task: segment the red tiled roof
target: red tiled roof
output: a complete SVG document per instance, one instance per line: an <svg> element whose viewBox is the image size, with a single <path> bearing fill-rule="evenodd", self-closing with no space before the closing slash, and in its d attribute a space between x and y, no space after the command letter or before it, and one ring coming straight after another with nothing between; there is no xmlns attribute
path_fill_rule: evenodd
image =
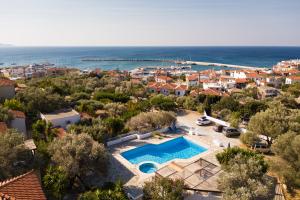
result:
<svg viewBox="0 0 300 200"><path fill-rule="evenodd" d="M56 135L60 138L62 138L68 133L62 128L58 128L56 129L57 131Z"/></svg>
<svg viewBox="0 0 300 200"><path fill-rule="evenodd" d="M0 78L0 86L14 86L15 82L11 80L3 78Z"/></svg>
<svg viewBox="0 0 300 200"><path fill-rule="evenodd" d="M238 83L247 83L248 81L248 80L243 78L242 78L235 79L235 82Z"/></svg>
<svg viewBox="0 0 300 200"><path fill-rule="evenodd" d="M26 118L25 114L23 113L25 112L14 110L10 110L10 112L13 116L15 118Z"/></svg>
<svg viewBox="0 0 300 200"><path fill-rule="evenodd" d="M178 85L178 87L177 85L175 89L178 90L187 90L187 86L185 85Z"/></svg>
<svg viewBox="0 0 300 200"><path fill-rule="evenodd" d="M193 74L189 76L187 76L187 80L192 81L197 81L199 79L199 75L197 74Z"/></svg>
<svg viewBox="0 0 300 200"><path fill-rule="evenodd" d="M37 173L33 170L30 171L22 175L0 182L0 197L4 195L4 199L11 199L30 200L46 200L46 198L41 186L41 184Z"/></svg>
<svg viewBox="0 0 300 200"><path fill-rule="evenodd" d="M292 80L300 80L300 76L289 76L291 77L287 77L290 78Z"/></svg>
<svg viewBox="0 0 300 200"><path fill-rule="evenodd" d="M172 78L167 76L158 76L155 78L163 80L168 81L172 80Z"/></svg>
<svg viewBox="0 0 300 200"><path fill-rule="evenodd" d="M259 74L255 73L251 72L253 73L247 73L246 76L248 78L259 78L260 77Z"/></svg>
<svg viewBox="0 0 300 200"><path fill-rule="evenodd" d="M199 93L207 95L220 96L229 96L227 93L221 92L217 90L209 88L210 89L203 90Z"/></svg>
<svg viewBox="0 0 300 200"><path fill-rule="evenodd" d="M6 131L7 130L7 126L5 122L0 122L0 133L2 133Z"/></svg>

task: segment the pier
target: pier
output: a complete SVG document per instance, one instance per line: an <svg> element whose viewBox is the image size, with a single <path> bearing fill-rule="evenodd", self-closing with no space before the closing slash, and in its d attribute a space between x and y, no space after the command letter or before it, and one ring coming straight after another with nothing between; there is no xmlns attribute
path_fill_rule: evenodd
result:
<svg viewBox="0 0 300 200"><path fill-rule="evenodd" d="M237 65L231 64L215 63L211 62L193 61L172 60L170 59L111 59L91 58L82 58L81 61L86 62L162 62L173 63L181 65L191 65L208 66L212 66L232 68L242 69L261 70L265 70L266 68L250 66Z"/></svg>
<svg viewBox="0 0 300 200"><path fill-rule="evenodd" d="M261 70L265 70L266 68L250 66L235 65L231 64L215 63L206 62L196 61L179 61L175 63L180 64L194 65L209 66L215 66L222 67L235 68L244 69Z"/></svg>

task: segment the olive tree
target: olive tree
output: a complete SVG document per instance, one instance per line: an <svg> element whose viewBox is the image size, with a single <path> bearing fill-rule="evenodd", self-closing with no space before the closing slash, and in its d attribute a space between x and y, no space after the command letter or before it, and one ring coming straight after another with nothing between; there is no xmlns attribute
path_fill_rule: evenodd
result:
<svg viewBox="0 0 300 200"><path fill-rule="evenodd" d="M0 133L0 180L2 180L6 179L10 177L19 175L27 171L33 166L33 158L31 154L31 151L26 148L24 144L24 137L19 133L13 130L7 130L6 132L2 133Z"/></svg>
<svg viewBox="0 0 300 200"><path fill-rule="evenodd" d="M176 122L176 118L174 114L175 113L170 112L162 111L160 112L151 112L141 113L136 116L132 117L127 123L127 127L132 130L142 132L151 131L156 129L159 128L171 126L172 124Z"/></svg>
<svg viewBox="0 0 300 200"><path fill-rule="evenodd" d="M143 188L143 192L144 194L143 199L146 200L183 200L184 198L184 181L179 179L175 180L170 179L166 178L161 178L155 177L152 181L148 182L146 182Z"/></svg>
<svg viewBox="0 0 300 200"><path fill-rule="evenodd" d="M89 135L83 133L78 135L69 134L64 137L60 139L58 138L54 139L49 146L48 149L52 162L61 167L67 174L70 179L80 178L78 179L82 181L81 177L85 177L88 172L92 172L97 173L104 175L107 169L108 161L108 155L103 145L93 140Z"/></svg>
<svg viewBox="0 0 300 200"><path fill-rule="evenodd" d="M267 136L267 141L269 145L269 147L272 143L274 139L275 139L280 135L285 133L290 130L295 131L300 131L300 124L299 120L300 112L299 110L294 110L286 108L283 104L279 103L278 103L271 105L267 110L259 112L252 117L251 118L248 125L248 131L258 135L263 135Z"/></svg>
<svg viewBox="0 0 300 200"><path fill-rule="evenodd" d="M225 170L220 176L218 180L219 184L219 188L223 191L223 200L249 200L264 199L266 200L271 198L272 182L270 178L263 172L262 167L258 160L254 158L246 158L241 155L236 156L230 160L228 165L224 168Z"/></svg>

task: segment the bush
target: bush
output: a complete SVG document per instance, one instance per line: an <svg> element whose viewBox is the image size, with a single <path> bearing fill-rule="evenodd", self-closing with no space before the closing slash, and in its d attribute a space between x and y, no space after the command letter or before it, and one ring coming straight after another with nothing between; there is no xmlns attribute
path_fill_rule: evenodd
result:
<svg viewBox="0 0 300 200"><path fill-rule="evenodd" d="M129 101L130 99L130 97L128 95L119 93L112 93L99 91L94 94L94 99L99 100L108 99L114 102L120 102L125 103Z"/></svg>

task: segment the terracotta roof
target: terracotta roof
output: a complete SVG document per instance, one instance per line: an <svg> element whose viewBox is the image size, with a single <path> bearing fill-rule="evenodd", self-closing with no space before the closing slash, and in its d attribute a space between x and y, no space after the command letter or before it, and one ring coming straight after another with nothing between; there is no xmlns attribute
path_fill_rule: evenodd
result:
<svg viewBox="0 0 300 200"><path fill-rule="evenodd" d="M57 131L56 135L60 138L62 138L68 133L62 128L58 128L56 129Z"/></svg>
<svg viewBox="0 0 300 200"><path fill-rule="evenodd" d="M187 76L187 80L192 81L197 81L199 79L199 75L197 74L193 74L189 76Z"/></svg>
<svg viewBox="0 0 300 200"><path fill-rule="evenodd" d="M248 81L248 80L243 78L242 78L235 79L235 82L238 83L247 83Z"/></svg>
<svg viewBox="0 0 300 200"><path fill-rule="evenodd" d="M7 126L5 122L0 122L0 133L2 133L6 131L7 130Z"/></svg>
<svg viewBox="0 0 300 200"><path fill-rule="evenodd" d="M0 182L0 197L4 195L4 199L11 199L30 200L46 200L46 198L41 186L40 180L37 174L38 173L33 170L30 171L22 175Z"/></svg>
<svg viewBox="0 0 300 200"><path fill-rule="evenodd" d="M187 90L187 86L185 85L179 85L174 89L179 90Z"/></svg>
<svg viewBox="0 0 300 200"><path fill-rule="evenodd" d="M168 81L172 80L172 78L167 76L157 76L156 79L159 79L163 80Z"/></svg>
<svg viewBox="0 0 300 200"><path fill-rule="evenodd" d="M253 73L247 73L246 76L248 78L259 78L260 77L259 74L255 73L251 72Z"/></svg>
<svg viewBox="0 0 300 200"><path fill-rule="evenodd" d="M0 86L14 86L15 82L11 80L3 78L0 78Z"/></svg>
<svg viewBox="0 0 300 200"><path fill-rule="evenodd" d="M25 112L15 110L11 110L9 111L13 116L15 118L26 118L25 114L23 113Z"/></svg>
<svg viewBox="0 0 300 200"><path fill-rule="evenodd" d="M300 80L300 76L290 76L292 77L287 77L290 78L292 80Z"/></svg>
<svg viewBox="0 0 300 200"><path fill-rule="evenodd" d="M220 96L229 96L227 93L223 92L213 89L209 88L210 89L203 90L199 92L199 93L207 95Z"/></svg>

